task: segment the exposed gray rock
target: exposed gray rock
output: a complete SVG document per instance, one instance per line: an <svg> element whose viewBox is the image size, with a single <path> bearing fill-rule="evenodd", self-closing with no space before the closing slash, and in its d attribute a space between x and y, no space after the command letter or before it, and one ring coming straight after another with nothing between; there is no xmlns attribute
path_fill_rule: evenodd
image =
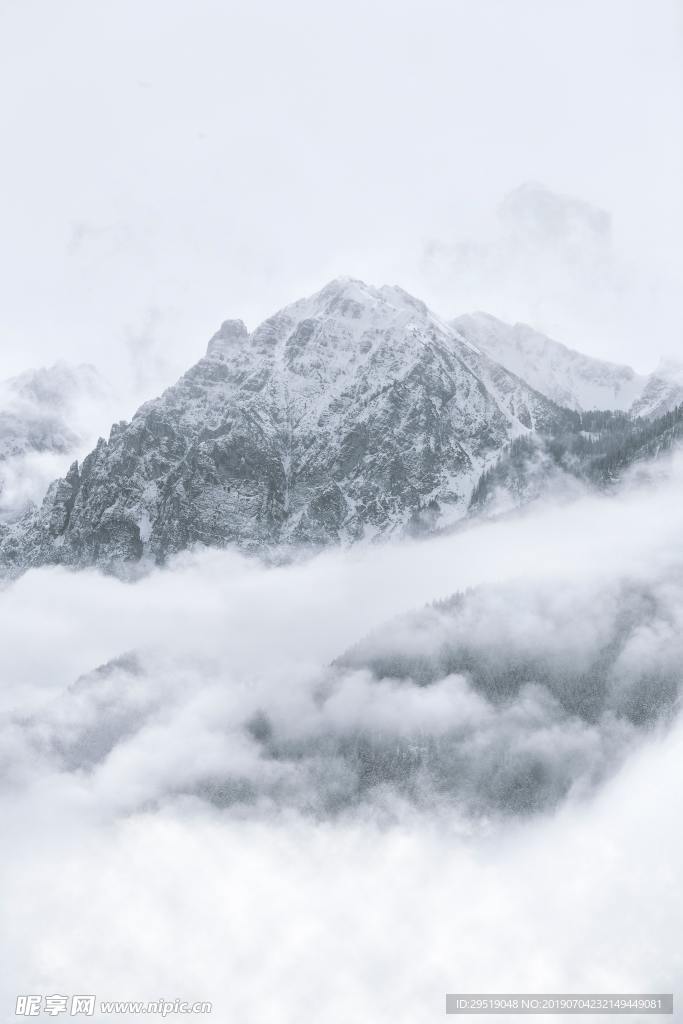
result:
<svg viewBox="0 0 683 1024"><path fill-rule="evenodd" d="M283 545L322 545L445 525L465 514L474 482L512 437L556 424L566 413L496 363L398 287L374 288L343 278L272 316L250 335L241 320L226 321L210 342L206 356L160 397L143 405L128 424L119 422L79 466L74 464L66 477L52 484L41 508L0 534L0 565L13 574L38 564L93 565L109 569L146 558L158 562L192 545L235 545L246 551L262 551Z"/></svg>

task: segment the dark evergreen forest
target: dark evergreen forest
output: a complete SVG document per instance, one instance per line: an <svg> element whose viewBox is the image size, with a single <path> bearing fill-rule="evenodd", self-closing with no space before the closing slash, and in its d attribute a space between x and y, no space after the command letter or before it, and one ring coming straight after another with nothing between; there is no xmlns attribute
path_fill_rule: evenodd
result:
<svg viewBox="0 0 683 1024"><path fill-rule="evenodd" d="M622 412L596 411L567 414L560 429L550 435L530 435L513 440L496 463L482 474L475 487L470 502L470 509L475 512L483 508L497 489L502 488L512 492L523 492L529 484L531 476L548 475L556 468L599 487L607 487L618 480L625 470L636 463L668 452L683 435L683 404L653 420L632 417Z"/></svg>

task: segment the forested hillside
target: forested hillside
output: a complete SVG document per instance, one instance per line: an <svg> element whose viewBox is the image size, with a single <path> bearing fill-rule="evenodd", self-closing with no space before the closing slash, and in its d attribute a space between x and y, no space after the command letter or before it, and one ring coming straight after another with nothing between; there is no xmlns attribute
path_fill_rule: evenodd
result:
<svg viewBox="0 0 683 1024"><path fill-rule="evenodd" d="M554 433L528 435L514 439L493 466L484 471L474 488L470 502L470 511L476 512L493 503L495 496L502 492L526 500L539 495L552 476L565 473L591 484L605 487L616 481L626 469L638 462L668 452L683 436L683 404L653 420L632 417L622 412L598 411L571 413Z"/></svg>

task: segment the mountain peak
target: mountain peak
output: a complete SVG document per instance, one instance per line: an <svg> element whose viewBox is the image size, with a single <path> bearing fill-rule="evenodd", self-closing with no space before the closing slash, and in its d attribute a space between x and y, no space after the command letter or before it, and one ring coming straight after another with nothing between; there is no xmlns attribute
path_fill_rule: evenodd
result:
<svg viewBox="0 0 683 1024"><path fill-rule="evenodd" d="M348 294L352 292L359 292L372 290L372 286L365 283L362 279L356 278L350 275L339 275L328 282L317 294L322 296L327 295L332 296L336 294Z"/></svg>
<svg viewBox="0 0 683 1024"><path fill-rule="evenodd" d="M377 301L378 295L377 289L356 278L345 276L340 276L330 281L318 292L306 300L315 306L319 312L345 316L349 315L353 316L355 309Z"/></svg>
<svg viewBox="0 0 683 1024"><path fill-rule="evenodd" d="M426 319L436 319L422 300L416 298L397 285L384 285L377 287L359 279L347 276L340 276L330 281L318 292L287 307L285 311L298 319L307 316L327 316L348 320L364 320L368 310L373 311L370 315L376 315L382 310L403 314L417 315Z"/></svg>
<svg viewBox="0 0 683 1024"><path fill-rule="evenodd" d="M248 333L246 326L241 319L228 319L222 323L219 329L210 340L207 349L206 356L209 358L223 358L226 348L236 343L246 340Z"/></svg>
<svg viewBox="0 0 683 1024"><path fill-rule="evenodd" d="M254 552L289 546L346 543L382 535L418 532L449 524L466 515L474 483L513 437L544 427L565 415L518 379L466 344L422 303L394 285L377 288L353 278L337 278L317 293L280 310L249 334L241 320L227 320L211 340L206 357L157 398L146 403L123 428L114 432L84 459L79 477L55 482L40 508L0 537L0 563L13 573L30 564L52 563L109 567L150 557L160 561L194 544L235 547Z"/></svg>

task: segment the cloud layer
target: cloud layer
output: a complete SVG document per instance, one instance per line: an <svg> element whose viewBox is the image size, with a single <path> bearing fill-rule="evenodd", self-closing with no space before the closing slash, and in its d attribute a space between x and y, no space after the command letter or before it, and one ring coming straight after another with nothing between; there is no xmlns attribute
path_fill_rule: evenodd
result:
<svg viewBox="0 0 683 1024"><path fill-rule="evenodd" d="M17 991L97 991L102 998L212 998L222 1014L257 1020L263 1007L283 1006L290 1018L426 1020L441 1012L446 989L670 990L680 976L675 937L678 906L671 886L683 848L674 807L682 736L677 710L683 601L678 504L682 467L674 459L643 482L631 481L617 499L585 496L419 543L362 548L268 569L228 552L197 552L132 584L88 572L32 571L0 593L3 660L2 725L3 902L12 931L2 953L11 968L0 992L9 1006ZM464 598L401 616L407 609L474 587ZM416 745L436 753L413 772ZM582 687L597 672L598 695Z"/></svg>

